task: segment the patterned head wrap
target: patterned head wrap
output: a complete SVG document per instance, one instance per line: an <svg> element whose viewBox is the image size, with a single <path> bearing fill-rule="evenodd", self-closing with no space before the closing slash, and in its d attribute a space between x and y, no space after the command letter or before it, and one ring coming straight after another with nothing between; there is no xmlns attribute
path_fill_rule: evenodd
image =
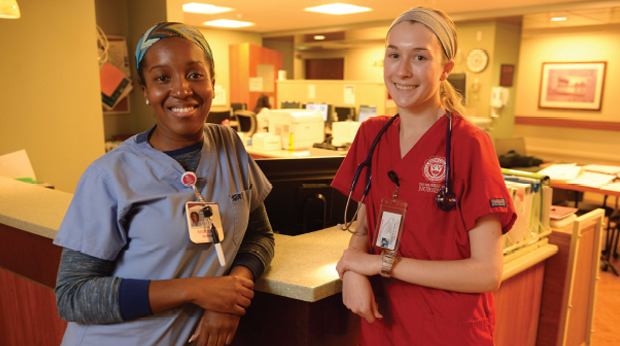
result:
<svg viewBox="0 0 620 346"><path fill-rule="evenodd" d="M455 48L456 44L451 25L440 15L431 9L416 7L418 8L412 8L405 12L395 19L388 30L388 33L397 24L404 21L414 21L425 25L437 36L443 48L446 55L449 59L454 59L456 52Z"/></svg>
<svg viewBox="0 0 620 346"><path fill-rule="evenodd" d="M203 35L194 27L180 23L172 22L161 22L148 29L141 37L137 45L135 55L136 66L141 82L143 82L140 70L140 65L146 53L150 47L161 39L171 37L176 37L186 39L197 45L204 51L210 66L211 77L213 77L214 69L213 55L209 45Z"/></svg>

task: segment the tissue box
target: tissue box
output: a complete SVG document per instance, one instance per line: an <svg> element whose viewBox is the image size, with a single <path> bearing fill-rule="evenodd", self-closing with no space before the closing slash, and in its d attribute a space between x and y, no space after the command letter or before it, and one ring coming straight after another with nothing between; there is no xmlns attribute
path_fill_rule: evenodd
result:
<svg viewBox="0 0 620 346"><path fill-rule="evenodd" d="M281 141L280 137L269 133L256 133L252 138L252 147L256 150L260 150L269 151L278 150L280 149Z"/></svg>

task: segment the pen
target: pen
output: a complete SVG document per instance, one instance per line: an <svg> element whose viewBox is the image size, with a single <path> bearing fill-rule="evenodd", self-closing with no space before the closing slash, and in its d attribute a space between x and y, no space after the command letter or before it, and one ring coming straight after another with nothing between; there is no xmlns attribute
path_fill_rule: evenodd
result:
<svg viewBox="0 0 620 346"><path fill-rule="evenodd" d="M211 221L212 211L210 206L206 206L202 209L204 218L208 220L211 227L210 230L213 242L215 247L219 262L220 262L221 266L225 266L226 264L225 258L223 252L220 239L215 226Z"/></svg>
<svg viewBox="0 0 620 346"><path fill-rule="evenodd" d="M212 224L211 229L211 233L213 241L215 247L219 262L220 262L221 266L225 266L226 264L225 258L223 252L217 231L215 225Z"/></svg>

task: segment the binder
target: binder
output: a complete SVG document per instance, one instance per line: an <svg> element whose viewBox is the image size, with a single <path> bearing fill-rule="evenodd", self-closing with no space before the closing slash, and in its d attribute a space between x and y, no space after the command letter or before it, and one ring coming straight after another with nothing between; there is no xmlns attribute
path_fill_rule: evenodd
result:
<svg viewBox="0 0 620 346"><path fill-rule="evenodd" d="M513 203L517 212L517 219L511 231L507 233L504 241L505 249L509 247L512 249L536 241L543 236L549 229L549 225L552 196L552 190L549 177L541 174L507 169L502 169L504 179L509 190L514 189Z"/></svg>

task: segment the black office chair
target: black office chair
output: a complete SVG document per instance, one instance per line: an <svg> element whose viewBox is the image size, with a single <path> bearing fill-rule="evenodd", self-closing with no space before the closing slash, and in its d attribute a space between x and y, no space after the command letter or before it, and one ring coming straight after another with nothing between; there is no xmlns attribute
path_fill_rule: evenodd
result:
<svg viewBox="0 0 620 346"><path fill-rule="evenodd" d="M617 259L619 257L618 250L618 243L620 236L620 210L617 209L609 216L605 246L603 253L606 257L602 260L603 264L600 270L607 271L610 267L614 273L617 277L619 275L617 270L612 266L610 262L611 256ZM611 227L612 222L615 226Z"/></svg>
<svg viewBox="0 0 620 346"><path fill-rule="evenodd" d="M247 105L244 103L231 103L232 112L234 113L235 112L241 110L247 110Z"/></svg>
<svg viewBox="0 0 620 346"><path fill-rule="evenodd" d="M245 110L239 110L234 113L236 119L237 125L237 131L245 134L250 137L256 132L257 124L256 115L254 112Z"/></svg>
<svg viewBox="0 0 620 346"><path fill-rule="evenodd" d="M356 116L356 113L355 108L351 107L335 107L334 109L337 116L338 121L354 121Z"/></svg>
<svg viewBox="0 0 620 346"><path fill-rule="evenodd" d="M232 117L232 113L231 109L226 111L210 111L206 119L206 123L221 124L226 120L230 121Z"/></svg>

